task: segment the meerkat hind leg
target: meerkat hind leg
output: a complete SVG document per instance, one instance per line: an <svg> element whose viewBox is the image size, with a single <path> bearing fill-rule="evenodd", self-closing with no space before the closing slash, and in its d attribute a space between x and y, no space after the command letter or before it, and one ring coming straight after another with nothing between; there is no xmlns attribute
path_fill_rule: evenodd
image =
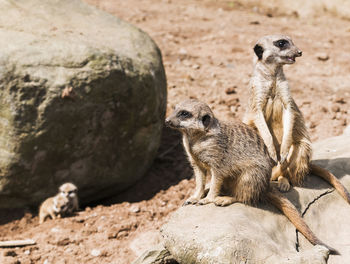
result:
<svg viewBox="0 0 350 264"><path fill-rule="evenodd" d="M271 181L276 181L276 179L278 183L277 185L279 190L283 192L285 192L289 190L290 189L290 185L289 181L286 177L282 176L285 175L287 172L289 176L289 172L287 167L285 170L282 170L281 165L279 162L278 165L273 168L272 171Z"/></svg>
<svg viewBox="0 0 350 264"><path fill-rule="evenodd" d="M278 177L282 175L282 172L280 163L278 163L272 170L271 181L275 181L279 178Z"/></svg>
<svg viewBox="0 0 350 264"><path fill-rule="evenodd" d="M282 166L280 162L278 162L278 164L272 170L271 180L273 181L277 180L278 182L278 189L283 192L288 192L291 186L288 177L292 177L291 176L288 166L292 160L294 151L293 145L290 149L288 156L284 164Z"/></svg>

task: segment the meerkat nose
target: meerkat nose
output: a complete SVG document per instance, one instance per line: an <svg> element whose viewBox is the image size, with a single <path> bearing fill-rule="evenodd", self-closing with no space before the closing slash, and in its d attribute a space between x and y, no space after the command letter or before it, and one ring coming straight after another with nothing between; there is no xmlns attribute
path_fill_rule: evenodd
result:
<svg viewBox="0 0 350 264"><path fill-rule="evenodd" d="M165 121L165 125L167 126L170 126L172 123L168 117Z"/></svg>
<svg viewBox="0 0 350 264"><path fill-rule="evenodd" d="M300 50L297 52L298 56L302 56L302 51Z"/></svg>

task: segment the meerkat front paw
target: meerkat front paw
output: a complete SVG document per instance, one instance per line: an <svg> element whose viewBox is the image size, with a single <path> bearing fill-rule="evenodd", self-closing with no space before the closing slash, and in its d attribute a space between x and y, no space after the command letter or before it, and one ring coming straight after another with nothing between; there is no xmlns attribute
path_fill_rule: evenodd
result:
<svg viewBox="0 0 350 264"><path fill-rule="evenodd" d="M211 203L212 203L216 200L211 198L206 197L206 198L201 199L198 201L198 205L205 205Z"/></svg>
<svg viewBox="0 0 350 264"><path fill-rule="evenodd" d="M197 204L199 201L199 199L195 197L191 197L187 199L183 204L183 206L189 205L192 204Z"/></svg>
<svg viewBox="0 0 350 264"><path fill-rule="evenodd" d="M220 196L216 197L214 201L215 205L220 206L227 206L232 204L237 201L236 200L236 199L232 197L228 196Z"/></svg>
<svg viewBox="0 0 350 264"><path fill-rule="evenodd" d="M285 192L289 191L290 187L290 183L289 183L288 179L282 176L279 176L278 179L278 189L283 192Z"/></svg>

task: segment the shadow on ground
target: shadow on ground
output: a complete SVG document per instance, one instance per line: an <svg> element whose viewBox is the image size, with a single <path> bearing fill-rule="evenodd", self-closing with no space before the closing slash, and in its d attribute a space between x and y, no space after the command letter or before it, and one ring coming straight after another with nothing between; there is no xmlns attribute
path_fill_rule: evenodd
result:
<svg viewBox="0 0 350 264"><path fill-rule="evenodd" d="M156 157L152 166L145 176L136 183L134 185L118 195L89 204L90 207L99 204L108 205L123 202L137 202L150 199L159 192L179 183L182 179L190 179L193 173L185 155L182 144L182 138L180 133L171 129L164 127L162 135L161 144Z"/></svg>

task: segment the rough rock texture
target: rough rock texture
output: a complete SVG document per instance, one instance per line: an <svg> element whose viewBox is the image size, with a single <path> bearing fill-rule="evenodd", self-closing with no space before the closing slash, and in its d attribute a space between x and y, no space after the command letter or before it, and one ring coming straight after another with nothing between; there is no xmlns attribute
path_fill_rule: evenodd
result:
<svg viewBox="0 0 350 264"><path fill-rule="evenodd" d="M297 233L294 227L286 218L270 205L261 205L256 208L237 203L228 207L223 208L217 207L212 204L204 206L186 206L179 209L162 229L165 246L179 263L316 263L326 263L329 252L320 246L312 246L301 234ZM338 256L330 255L328 263L350 263L350 224L349 220L350 206L328 184L317 177L310 175L303 188L294 188L285 195L292 201L303 214L306 221L321 240L338 250L342 254ZM350 136L343 135L338 137L328 139L314 144L314 163L326 168L333 172L350 191ZM295 249L299 248L299 254Z"/></svg>
<svg viewBox="0 0 350 264"><path fill-rule="evenodd" d="M79 188L79 194L82 202L89 202L115 193L127 187L141 177L150 165L158 148L166 103L166 80L159 49L147 34L111 15L107 14L77 0L25 0L15 1L5 0L0 2L0 196L0 207L11 207L37 204L48 196L57 192L57 188L62 182L73 181Z"/></svg>
<svg viewBox="0 0 350 264"><path fill-rule="evenodd" d="M343 134L343 135L348 136L350 136L350 125L349 125L344 129Z"/></svg>
<svg viewBox="0 0 350 264"><path fill-rule="evenodd" d="M132 264L177 264L176 260L171 256L168 250L164 248L161 244L158 245L153 247L153 248L146 251L139 257L134 261L133 260Z"/></svg>
<svg viewBox="0 0 350 264"><path fill-rule="evenodd" d="M140 256L141 255L146 251L153 247L157 246L161 241L161 237L160 233L157 229L156 231L147 231L141 234L135 238L131 241L129 246L130 248L136 256Z"/></svg>

